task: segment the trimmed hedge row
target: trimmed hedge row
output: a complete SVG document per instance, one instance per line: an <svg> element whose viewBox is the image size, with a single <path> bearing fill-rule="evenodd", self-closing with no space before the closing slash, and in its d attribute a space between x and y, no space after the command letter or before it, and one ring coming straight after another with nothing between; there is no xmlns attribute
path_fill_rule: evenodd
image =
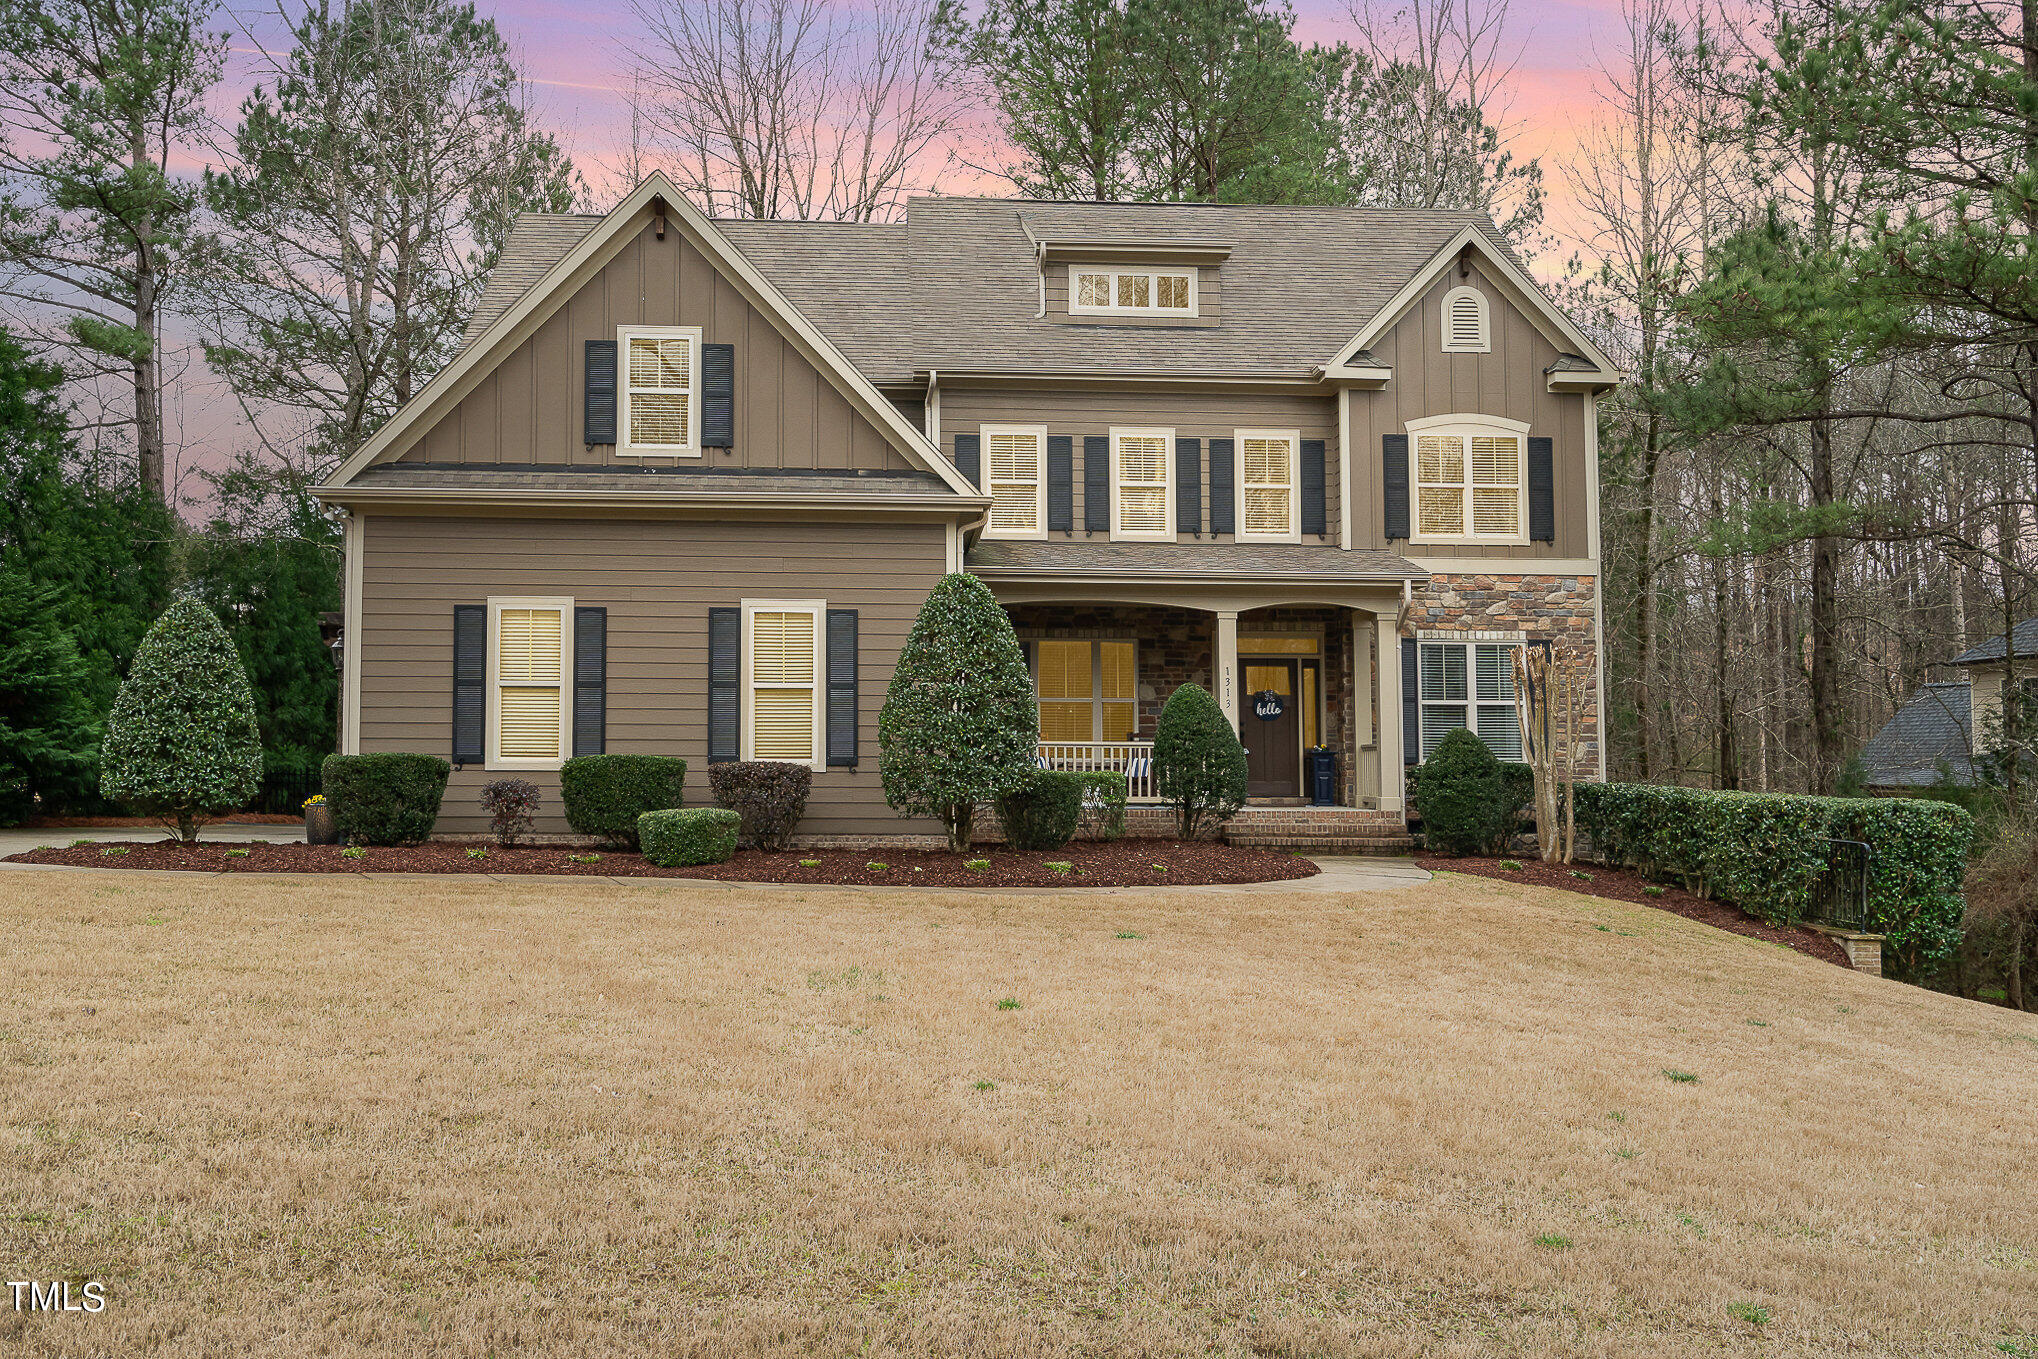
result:
<svg viewBox="0 0 2038 1359"><path fill-rule="evenodd" d="M343 843L385 846L418 844L430 837L451 772L448 760L427 754L387 752L328 756L322 764L321 783Z"/></svg>
<svg viewBox="0 0 2038 1359"><path fill-rule="evenodd" d="M1886 936L1884 952L1900 975L1910 975L1953 952L1959 945L1964 867L1974 825L1967 811L1947 803L1902 799L1858 799L1718 791L1626 783L1580 784L1576 788L1578 820L1602 860L1634 867L1649 877L1673 881L1701 895L1728 901L1779 925L1800 919L1808 906L1814 879L1825 869L1828 839L1859 840L1873 852L1868 928Z"/></svg>
<svg viewBox="0 0 2038 1359"><path fill-rule="evenodd" d="M639 818L637 835L644 857L653 864L668 867L703 865L726 862L735 854L741 823L740 813L722 808L648 811Z"/></svg>

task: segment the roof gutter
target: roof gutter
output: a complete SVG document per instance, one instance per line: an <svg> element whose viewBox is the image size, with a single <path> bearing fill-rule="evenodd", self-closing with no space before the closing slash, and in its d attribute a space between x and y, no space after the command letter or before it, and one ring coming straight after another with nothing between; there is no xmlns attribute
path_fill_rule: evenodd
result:
<svg viewBox="0 0 2038 1359"><path fill-rule="evenodd" d="M1396 574L1365 574L1345 572L1291 572L1200 570L1195 571L1167 570L1140 571L1117 568L1064 568L967 566L968 572L987 579L1018 584L1060 584L1078 581L1091 583L1205 585L1215 582L1263 587L1300 584L1319 586L1402 586L1404 610L1412 596L1413 579L1429 580L1427 571L1412 577Z"/></svg>

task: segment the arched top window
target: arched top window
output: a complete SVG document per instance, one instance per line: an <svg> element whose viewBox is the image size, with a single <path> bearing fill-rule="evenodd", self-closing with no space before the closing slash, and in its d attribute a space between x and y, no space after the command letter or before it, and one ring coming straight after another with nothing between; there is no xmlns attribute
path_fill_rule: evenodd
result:
<svg viewBox="0 0 2038 1359"><path fill-rule="evenodd" d="M1489 310L1486 297L1478 289L1468 285L1460 285L1447 292L1443 300L1443 352L1490 352Z"/></svg>

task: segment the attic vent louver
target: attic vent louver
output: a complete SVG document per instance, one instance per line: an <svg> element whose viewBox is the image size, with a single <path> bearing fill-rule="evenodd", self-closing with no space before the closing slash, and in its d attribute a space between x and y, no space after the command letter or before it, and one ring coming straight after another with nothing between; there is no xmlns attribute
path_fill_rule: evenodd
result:
<svg viewBox="0 0 2038 1359"><path fill-rule="evenodd" d="M1487 301L1483 293L1471 286L1461 285L1450 290L1443 300L1443 352L1488 352L1490 348Z"/></svg>

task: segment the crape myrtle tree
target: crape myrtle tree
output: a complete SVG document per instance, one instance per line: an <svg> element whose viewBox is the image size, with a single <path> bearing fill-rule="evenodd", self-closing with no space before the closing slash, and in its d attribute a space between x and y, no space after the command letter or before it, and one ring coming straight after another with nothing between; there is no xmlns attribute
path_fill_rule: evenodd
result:
<svg viewBox="0 0 2038 1359"><path fill-rule="evenodd" d="M964 572L945 575L928 595L900 655L879 719L882 781L888 804L904 814L939 819L955 852L970 848L976 806L1016 789L1031 776L1038 735L1038 715L1026 662L1008 617L982 581Z"/></svg>
<svg viewBox="0 0 2038 1359"><path fill-rule="evenodd" d="M256 793L263 771L262 748L248 676L218 619L195 597L187 594L174 602L149 631L115 700L101 754L102 794L142 815L158 816L175 825L183 843L195 842L201 820L238 810Z"/></svg>

